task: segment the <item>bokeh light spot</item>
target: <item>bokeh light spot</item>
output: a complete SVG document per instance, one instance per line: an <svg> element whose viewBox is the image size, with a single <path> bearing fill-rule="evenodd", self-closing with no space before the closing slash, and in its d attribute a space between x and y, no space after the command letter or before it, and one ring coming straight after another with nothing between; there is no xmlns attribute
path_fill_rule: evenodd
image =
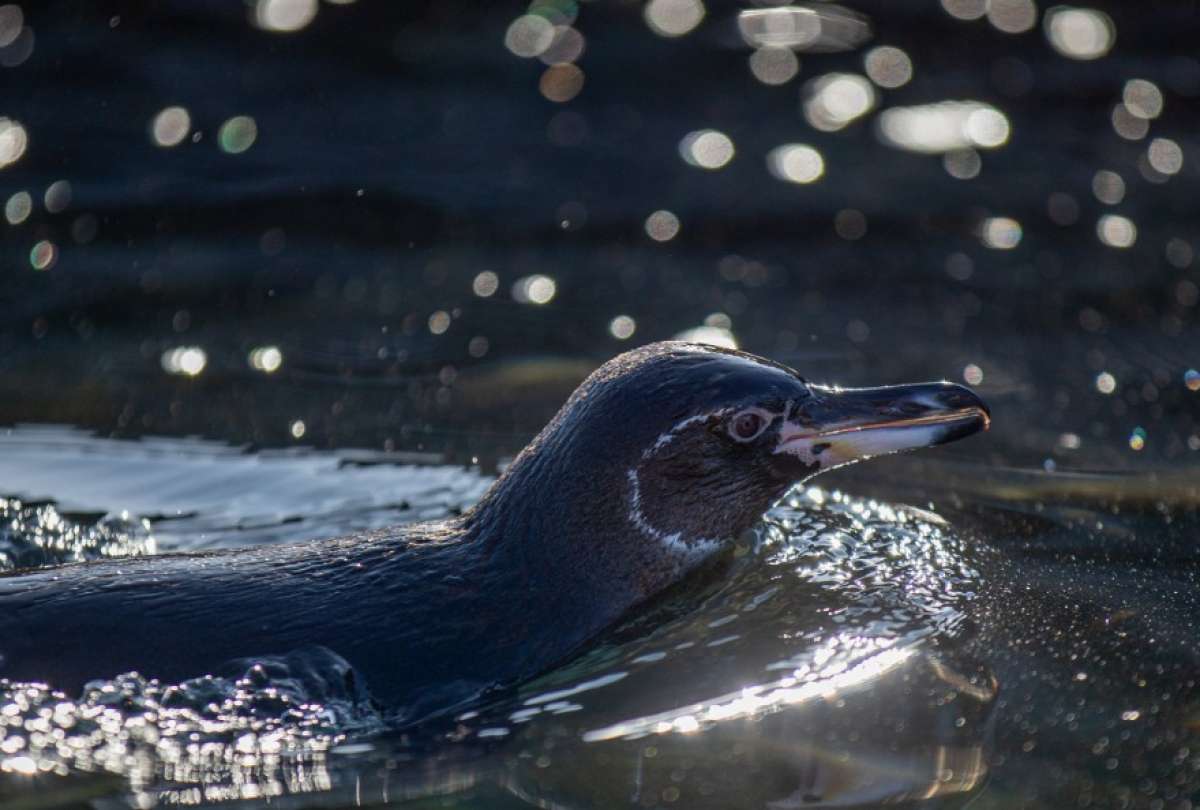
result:
<svg viewBox="0 0 1200 810"><path fill-rule="evenodd" d="M1178 143L1170 139L1164 138L1155 138L1150 143L1147 152L1147 158L1152 168L1165 175L1175 175L1183 168L1183 152Z"/></svg>
<svg viewBox="0 0 1200 810"><path fill-rule="evenodd" d="M1119 174L1110 170L1100 170L1095 173L1092 182L1092 189L1095 196L1098 200L1106 204L1115 205L1121 202L1125 196L1126 186L1124 180Z"/></svg>
<svg viewBox="0 0 1200 810"><path fill-rule="evenodd" d="M231 154L239 154L248 150L254 143L258 135L256 121L248 116L236 116L223 123L219 130L218 139L222 151Z"/></svg>
<svg viewBox="0 0 1200 810"><path fill-rule="evenodd" d="M867 79L857 74L832 73L817 78L808 83L805 88L807 98L804 105L804 115L809 124L820 131L829 132L840 130L872 109L876 102L875 90Z"/></svg>
<svg viewBox="0 0 1200 810"><path fill-rule="evenodd" d="M539 82L539 89L543 96L549 100L558 103L564 103L572 99L579 94L584 84L584 72L574 64L564 63L552 65L543 72Z"/></svg>
<svg viewBox="0 0 1200 810"><path fill-rule="evenodd" d="M1188 369L1183 376L1184 385L1189 391L1196 392L1200 392L1200 372L1195 369Z"/></svg>
<svg viewBox="0 0 1200 810"><path fill-rule="evenodd" d="M948 14L957 19L967 21L981 19L988 11L988 0L941 0L942 7Z"/></svg>
<svg viewBox="0 0 1200 810"><path fill-rule="evenodd" d="M1164 100L1161 90L1152 82L1142 79L1133 79L1126 82L1123 89L1122 99L1125 107L1133 115L1139 118L1147 120L1157 118L1162 112L1164 105Z"/></svg>
<svg viewBox="0 0 1200 810"><path fill-rule="evenodd" d="M677 236L680 231L681 225L679 219L673 212L666 210L658 210L648 216L644 224L645 231L650 238L659 242L669 241Z"/></svg>
<svg viewBox="0 0 1200 810"><path fill-rule="evenodd" d="M5 48L14 43L20 34L24 25L23 13L20 7L14 4L0 5L0 48Z"/></svg>
<svg viewBox="0 0 1200 810"><path fill-rule="evenodd" d="M294 439L301 439L306 434L307 430L306 423L302 420L297 419L292 422L289 427L289 432Z"/></svg>
<svg viewBox="0 0 1200 810"><path fill-rule="evenodd" d="M791 49L776 47L761 47L753 51L749 59L750 68L753 75L762 83L774 86L783 84L795 77L798 73L800 67L799 60Z"/></svg>
<svg viewBox="0 0 1200 810"><path fill-rule="evenodd" d="M497 274L491 271L483 271L476 275L472 283L472 290L474 294L480 297L485 298L492 296L497 290L499 285L499 280Z"/></svg>
<svg viewBox="0 0 1200 810"><path fill-rule="evenodd" d="M705 17L705 5L699 0L651 0L644 8L644 18L647 24L655 33L665 37L676 37L684 35L695 29Z"/></svg>
<svg viewBox="0 0 1200 810"><path fill-rule="evenodd" d="M190 114L187 109L181 106L172 106L163 109L155 116L151 124L151 138L156 145L162 147L173 147L184 141L189 133L191 128Z"/></svg>
<svg viewBox="0 0 1200 810"><path fill-rule="evenodd" d="M569 63L574 63L581 57L585 49L586 41L582 34L575 28L568 26L557 26L554 30L554 37L549 47L537 56L542 61L549 65Z"/></svg>
<svg viewBox="0 0 1200 810"><path fill-rule="evenodd" d="M883 111L878 120L878 135L881 141L891 146L915 152L936 154L971 148L997 149L1008 141L1011 131L1007 116L992 106L977 101L962 101L893 108Z"/></svg>
<svg viewBox="0 0 1200 810"><path fill-rule="evenodd" d="M1191 246L1187 240L1177 237L1172 237L1167 243L1165 249L1165 255L1168 262L1173 266L1180 269L1185 269L1190 266L1194 258L1194 252Z"/></svg>
<svg viewBox="0 0 1200 810"><path fill-rule="evenodd" d="M468 354L473 358L478 359L484 357L488 352L490 348L490 343L487 337L483 336L475 336L468 342Z"/></svg>
<svg viewBox="0 0 1200 810"><path fill-rule="evenodd" d="M754 47L773 47L802 49L817 42L822 34L822 24L820 15L816 9L796 6L783 6L775 8L742 10L738 17L738 27L745 42Z"/></svg>
<svg viewBox="0 0 1200 810"><path fill-rule="evenodd" d="M1134 141L1144 138L1149 131L1149 122L1144 118L1134 115L1124 103L1119 103L1114 106L1111 116L1111 121L1115 132L1124 139Z"/></svg>
<svg viewBox="0 0 1200 810"><path fill-rule="evenodd" d="M435 335L439 335L443 334L448 330L451 323L451 316L445 310L438 310L431 314L428 319L428 327L430 332Z"/></svg>
<svg viewBox="0 0 1200 810"><path fill-rule="evenodd" d="M1135 243L1137 236L1137 227L1129 218L1122 216L1109 214L1099 218L1096 229L1100 241L1107 246L1117 248L1129 248Z"/></svg>
<svg viewBox="0 0 1200 810"><path fill-rule="evenodd" d="M1079 60L1092 60L1102 57L1111 50L1115 39L1115 27L1106 13L1092 9L1061 6L1048 9L1044 21L1044 28L1047 39L1056 51L1066 57Z"/></svg>
<svg viewBox="0 0 1200 810"><path fill-rule="evenodd" d="M259 29L282 33L294 32L303 29L315 18L318 8L317 0L258 0L255 10L254 21Z"/></svg>
<svg viewBox="0 0 1200 810"><path fill-rule="evenodd" d="M539 56L552 46L556 35L554 27L543 15L528 14L517 18L511 23L505 34L505 45L511 53L523 58L533 58Z"/></svg>
<svg viewBox="0 0 1200 810"><path fill-rule="evenodd" d="M785 144L771 150L767 157L768 168L772 175L778 179L793 183L806 184L814 182L822 177L825 167L823 157L814 147L803 144Z"/></svg>
<svg viewBox="0 0 1200 810"><path fill-rule="evenodd" d="M684 161L693 166L713 170L722 168L734 157L735 149L732 140L724 133L711 129L689 132L679 143L679 152Z"/></svg>
<svg viewBox="0 0 1200 810"><path fill-rule="evenodd" d="M955 179L965 180L973 179L980 174L982 166L982 160L978 152L973 149L963 149L945 153L942 159L944 170Z"/></svg>
<svg viewBox="0 0 1200 810"><path fill-rule="evenodd" d="M28 136L24 126L13 120L0 116L0 169L3 169L19 160L25 153L28 143Z"/></svg>
<svg viewBox="0 0 1200 810"><path fill-rule="evenodd" d="M69 207L73 194L70 182L66 180L59 180L51 184L46 190L43 196L44 206L49 213L61 213Z"/></svg>
<svg viewBox="0 0 1200 810"><path fill-rule="evenodd" d="M1110 395L1115 391L1117 383L1115 377L1110 373L1106 371L1099 373L1095 379L1095 387L1101 394Z"/></svg>
<svg viewBox="0 0 1200 810"><path fill-rule="evenodd" d="M276 373L282 365L283 359L282 351L276 346L271 345L253 348L248 356L248 364L255 370L268 374Z"/></svg>
<svg viewBox="0 0 1200 810"><path fill-rule="evenodd" d="M15 36L8 45L0 48L0 67L11 68L17 67L25 63L34 52L36 39L33 29L26 25L15 31Z"/></svg>
<svg viewBox="0 0 1200 810"><path fill-rule="evenodd" d="M1007 217L989 217L982 222L980 230L980 237L984 245L992 249L1005 250L1013 249L1019 245L1023 234L1021 224L1014 219Z"/></svg>
<svg viewBox="0 0 1200 810"><path fill-rule="evenodd" d="M1023 33L1033 28L1037 22L1037 9L1035 3L1031 0L989 0L987 7L986 15L990 23L997 29L1005 33L1014 34Z"/></svg>
<svg viewBox="0 0 1200 810"><path fill-rule="evenodd" d="M911 60L903 50L892 46L879 46L867 52L864 58L864 67L868 77L880 87L892 89L902 86L911 80L913 72Z"/></svg>
<svg viewBox="0 0 1200 810"><path fill-rule="evenodd" d="M551 301L556 296L557 288L555 280L547 275L536 274L517 279L512 288L512 296L515 301L528 304L543 305Z"/></svg>
<svg viewBox="0 0 1200 810"><path fill-rule="evenodd" d="M867 40L871 34L869 22L866 18L848 9L833 3L787 5L779 2L758 3L775 7L748 9L739 12L737 24L744 42L753 48L772 47L807 51L828 52L850 50Z"/></svg>
<svg viewBox="0 0 1200 810"><path fill-rule="evenodd" d="M32 196L26 191L19 191L12 194L5 203L5 218L10 225L16 225L25 221L32 211Z"/></svg>
<svg viewBox="0 0 1200 810"><path fill-rule="evenodd" d="M184 376L198 376L205 368L207 364L207 354L202 348L194 346L180 346L165 351L160 358L161 366L168 374Z"/></svg>
<svg viewBox="0 0 1200 810"><path fill-rule="evenodd" d="M56 263L58 256L58 248L52 241L46 240L41 240L34 245L30 253L30 263L33 269L40 271L48 270Z"/></svg>
<svg viewBox="0 0 1200 810"><path fill-rule="evenodd" d="M1137 451L1141 451L1145 447L1147 436L1145 429L1139 426L1134 429L1129 438L1129 445L1132 450Z"/></svg>
<svg viewBox="0 0 1200 810"><path fill-rule="evenodd" d="M993 108L983 107L972 111L968 114L964 126L965 133L972 143L982 148L994 148L1002 145L1009 139L1010 129L1007 118L1004 114Z"/></svg>
<svg viewBox="0 0 1200 810"><path fill-rule="evenodd" d="M984 376L982 369L977 365L972 363L964 367L963 376L965 382L971 385L978 385L983 382Z"/></svg>
<svg viewBox="0 0 1200 810"><path fill-rule="evenodd" d="M609 331L612 336L619 340L627 340L633 335L636 329L636 322L632 317L625 315L618 315L609 323Z"/></svg>

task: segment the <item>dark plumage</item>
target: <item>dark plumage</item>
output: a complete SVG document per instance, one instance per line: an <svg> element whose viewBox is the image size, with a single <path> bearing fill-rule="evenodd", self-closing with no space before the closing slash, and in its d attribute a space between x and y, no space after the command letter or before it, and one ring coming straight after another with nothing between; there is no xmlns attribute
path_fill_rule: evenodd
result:
<svg viewBox="0 0 1200 810"><path fill-rule="evenodd" d="M130 670L174 681L218 670L228 660L323 645L349 661L372 694L406 723L470 699L488 686L518 682L561 662L633 607L676 582L746 529L794 482L857 457L937 443L971 433L987 423L986 409L973 393L946 383L847 392L810 385L788 368L747 354L682 343L659 343L616 357L590 376L473 509L458 519L400 527L322 542L86 563L0 576L0 677L41 681L75 691L87 680Z"/></svg>

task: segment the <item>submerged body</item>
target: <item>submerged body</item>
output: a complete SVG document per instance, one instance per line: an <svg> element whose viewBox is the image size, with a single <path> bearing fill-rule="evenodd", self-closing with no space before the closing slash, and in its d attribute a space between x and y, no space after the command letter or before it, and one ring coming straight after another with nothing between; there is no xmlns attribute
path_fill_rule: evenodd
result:
<svg viewBox="0 0 1200 810"><path fill-rule="evenodd" d="M541 661L559 661L582 640L562 631L605 624L617 617L591 615L565 592L530 587L512 561L483 549L459 519L437 524L421 524L323 542L75 564L59 568L0 577L0 677L43 682L76 693L87 680L131 670L172 682L219 670L230 660L283 654L312 645L324 646L349 662L374 698L414 719L470 697L487 686L538 674ZM550 616L570 616L570 620L550 633L544 625Z"/></svg>
<svg viewBox="0 0 1200 810"><path fill-rule="evenodd" d="M726 547L796 481L858 458L949 441L986 426L987 411L973 393L945 383L851 391L810 385L788 368L742 353L675 342L646 346L608 362L587 380L473 509L460 518L305 544L86 563L0 577L0 678L43 681L71 692L90 679L130 671L172 681L220 671L232 660L284 654L317 644L344 658L396 720L407 724L460 704L492 686L518 682L557 665L634 607L678 581Z"/></svg>

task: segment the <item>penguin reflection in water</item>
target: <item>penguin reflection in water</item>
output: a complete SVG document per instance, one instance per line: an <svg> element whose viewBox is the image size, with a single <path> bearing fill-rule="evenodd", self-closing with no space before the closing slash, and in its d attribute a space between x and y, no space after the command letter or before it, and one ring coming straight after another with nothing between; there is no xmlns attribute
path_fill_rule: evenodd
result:
<svg viewBox="0 0 1200 810"><path fill-rule="evenodd" d="M971 391L948 382L851 390L814 385L784 366L746 353L668 341L649 345L614 358L593 373L475 506L460 517L302 544L82 563L0 577L0 678L44 681L61 690L78 690L88 680L134 670L145 676L176 681L220 670L226 662L320 646L343 658L399 724L408 724L464 703L488 688L526 680L561 663L621 617L727 548L794 483L853 460L952 441L988 427L988 409Z"/></svg>

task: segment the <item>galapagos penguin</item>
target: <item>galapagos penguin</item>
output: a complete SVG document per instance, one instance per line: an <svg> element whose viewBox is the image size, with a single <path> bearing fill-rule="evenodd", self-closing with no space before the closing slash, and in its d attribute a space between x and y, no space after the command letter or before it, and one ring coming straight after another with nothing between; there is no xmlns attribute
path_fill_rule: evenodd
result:
<svg viewBox="0 0 1200 810"><path fill-rule="evenodd" d="M945 383L846 390L809 383L788 367L743 352L666 341L638 348L608 361L584 381L540 434L519 454L477 505L459 517L301 544L99 561L0 575L0 678L41 682L71 692L92 679L134 670L145 676L177 681L220 670L223 662L320 646L343 658L402 726L464 704L488 688L526 680L561 663L628 612L725 549L792 485L824 470L867 457L948 442L986 428L990 416L984 403L966 387Z"/></svg>

